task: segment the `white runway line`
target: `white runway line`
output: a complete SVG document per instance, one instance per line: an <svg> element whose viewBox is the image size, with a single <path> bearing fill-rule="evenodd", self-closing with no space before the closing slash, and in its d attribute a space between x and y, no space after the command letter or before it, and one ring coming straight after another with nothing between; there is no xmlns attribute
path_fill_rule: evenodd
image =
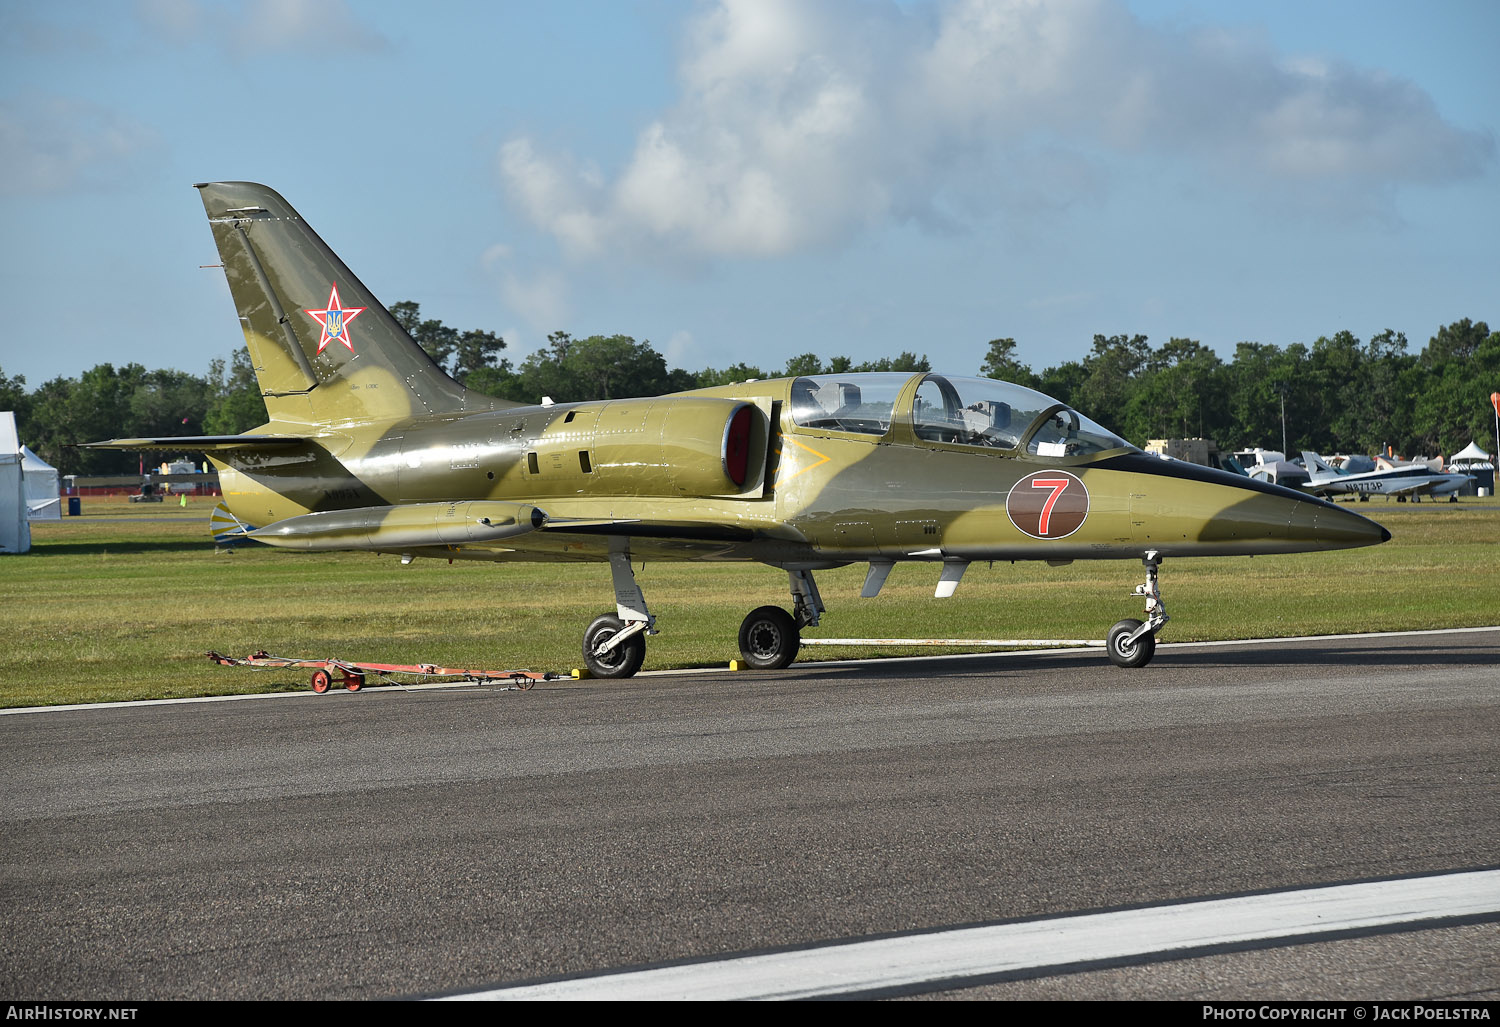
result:
<svg viewBox="0 0 1500 1027"><path fill-rule="evenodd" d="M946 931L612 974L451 996L447 1000L752 1000L799 999L881 991L935 982L983 978L1015 971L1086 964L1265 941L1500 913L1500 869L1387 881L1371 882Z"/></svg>

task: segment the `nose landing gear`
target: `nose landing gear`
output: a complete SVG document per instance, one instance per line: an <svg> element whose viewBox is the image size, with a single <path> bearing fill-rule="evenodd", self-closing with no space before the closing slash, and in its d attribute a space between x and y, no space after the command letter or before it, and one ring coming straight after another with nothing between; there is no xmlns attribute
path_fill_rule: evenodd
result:
<svg viewBox="0 0 1500 1027"><path fill-rule="evenodd" d="M1132 594L1145 598L1146 621L1127 619L1117 622L1109 631L1106 641L1106 648L1109 659L1117 666L1128 668L1138 668L1148 663L1154 655L1156 644L1156 635L1169 619L1160 593L1158 572L1161 561L1159 553L1149 550L1143 560L1146 571L1146 581L1135 588Z"/></svg>

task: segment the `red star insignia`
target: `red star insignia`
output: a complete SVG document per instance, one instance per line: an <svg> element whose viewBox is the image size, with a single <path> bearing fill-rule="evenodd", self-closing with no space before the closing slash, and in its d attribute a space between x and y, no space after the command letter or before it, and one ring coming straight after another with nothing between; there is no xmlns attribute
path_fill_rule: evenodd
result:
<svg viewBox="0 0 1500 1027"><path fill-rule="evenodd" d="M321 353L331 341L340 342L353 353L353 346L349 340L348 329L350 322L367 308L342 308L336 283L331 288L327 309L303 311L321 325L322 332L317 351Z"/></svg>

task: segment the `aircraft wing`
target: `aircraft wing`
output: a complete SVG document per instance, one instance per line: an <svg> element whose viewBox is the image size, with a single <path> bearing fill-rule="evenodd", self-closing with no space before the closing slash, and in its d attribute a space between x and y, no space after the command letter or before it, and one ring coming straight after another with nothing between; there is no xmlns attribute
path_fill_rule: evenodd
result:
<svg viewBox="0 0 1500 1027"><path fill-rule="evenodd" d="M296 445L305 441L304 437L287 435L245 435L210 435L144 438L126 438L79 444L78 448L133 450L211 451L252 448L270 448Z"/></svg>
<svg viewBox="0 0 1500 1027"><path fill-rule="evenodd" d="M1472 476L1451 474L1436 474L1429 478L1415 482L1408 488L1392 490L1392 493L1403 492L1411 494L1426 494L1434 496L1453 492L1462 487L1467 480L1472 480Z"/></svg>
<svg viewBox="0 0 1500 1027"><path fill-rule="evenodd" d="M1300 488L1308 492L1323 498L1333 495L1353 491L1347 486L1335 481L1310 481L1298 483Z"/></svg>
<svg viewBox="0 0 1500 1027"><path fill-rule="evenodd" d="M1385 495L1418 495L1424 493L1430 493L1439 480L1430 478L1423 480L1413 480L1405 484L1399 484L1384 491Z"/></svg>
<svg viewBox="0 0 1500 1027"><path fill-rule="evenodd" d="M1337 494L1358 494L1391 496L1433 494L1459 487L1452 483L1452 475L1432 475L1424 472L1403 474L1397 471L1386 471L1329 478L1302 483L1301 488L1325 498Z"/></svg>

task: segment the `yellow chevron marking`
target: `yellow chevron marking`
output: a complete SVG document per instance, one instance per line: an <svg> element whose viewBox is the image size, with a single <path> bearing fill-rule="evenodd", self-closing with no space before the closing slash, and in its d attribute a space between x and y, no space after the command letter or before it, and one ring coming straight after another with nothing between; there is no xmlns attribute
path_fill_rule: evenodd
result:
<svg viewBox="0 0 1500 1027"><path fill-rule="evenodd" d="M810 463L802 467L790 475L783 478L779 470L774 487L779 487L792 479L829 461L830 457L792 438L782 435L783 442L790 442L794 445L818 458L816 462ZM786 464L782 462L781 469L785 468Z"/></svg>

